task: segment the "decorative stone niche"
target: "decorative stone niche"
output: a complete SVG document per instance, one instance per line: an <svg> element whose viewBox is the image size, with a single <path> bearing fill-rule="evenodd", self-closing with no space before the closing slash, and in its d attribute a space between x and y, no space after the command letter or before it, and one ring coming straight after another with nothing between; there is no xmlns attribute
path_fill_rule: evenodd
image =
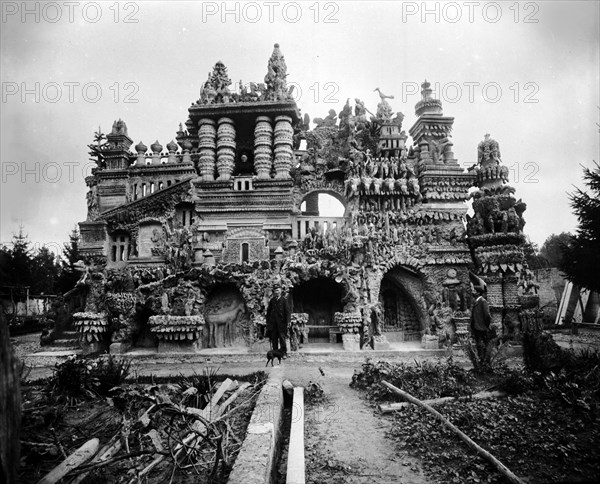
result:
<svg viewBox="0 0 600 484"><path fill-rule="evenodd" d="M146 223L140 224L139 231L139 258L145 259L162 257L164 254L166 243L166 238L163 226L160 222L150 222Z"/></svg>
<svg viewBox="0 0 600 484"><path fill-rule="evenodd" d="M203 315L187 316L156 315L149 318L149 324L152 333L156 335L158 339L158 353L175 352L196 352L200 346L200 340L205 322Z"/></svg>

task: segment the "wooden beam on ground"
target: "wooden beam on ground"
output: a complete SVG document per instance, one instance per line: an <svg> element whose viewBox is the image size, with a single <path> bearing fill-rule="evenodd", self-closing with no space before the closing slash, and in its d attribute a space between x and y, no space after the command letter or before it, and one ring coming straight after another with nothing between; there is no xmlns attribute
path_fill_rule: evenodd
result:
<svg viewBox="0 0 600 484"><path fill-rule="evenodd" d="M421 402L430 405L438 405L451 402L463 402L473 400L499 398L507 396L507 393L500 391L490 391L488 392L481 392L473 395L461 397L442 397L437 399L425 400ZM378 409L383 413L390 413L412 405L412 402L402 402L398 403L380 404Z"/></svg>
<svg viewBox="0 0 600 484"><path fill-rule="evenodd" d="M304 441L304 408L303 387L295 387L293 394L293 403L291 421L291 426L288 451L288 456L286 480L286 484L305 484L305 464Z"/></svg>
<svg viewBox="0 0 600 484"><path fill-rule="evenodd" d="M425 409L434 416L444 425L458 435L458 437L481 456L489 462L503 475L513 484L524 484L526 483L513 473L503 464L490 453L481 447L443 416L429 405L389 383L385 381L380 382L388 388L408 401Z"/></svg>
<svg viewBox="0 0 600 484"><path fill-rule="evenodd" d="M99 438L93 438L85 443L69 456L49 473L38 482L38 484L54 484L60 480L69 472L75 469L93 457L97 453L99 446Z"/></svg>

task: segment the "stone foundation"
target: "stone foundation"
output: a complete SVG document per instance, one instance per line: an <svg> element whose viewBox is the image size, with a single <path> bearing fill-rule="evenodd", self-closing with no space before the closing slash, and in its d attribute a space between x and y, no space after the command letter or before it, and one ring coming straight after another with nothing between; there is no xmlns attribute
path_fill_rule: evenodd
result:
<svg viewBox="0 0 600 484"><path fill-rule="evenodd" d="M160 340L158 346L158 353L192 353L197 352L200 348L199 341L190 341L188 340L178 341Z"/></svg>
<svg viewBox="0 0 600 484"><path fill-rule="evenodd" d="M344 351L360 351L360 336L357 334L343 334L342 337L343 347Z"/></svg>

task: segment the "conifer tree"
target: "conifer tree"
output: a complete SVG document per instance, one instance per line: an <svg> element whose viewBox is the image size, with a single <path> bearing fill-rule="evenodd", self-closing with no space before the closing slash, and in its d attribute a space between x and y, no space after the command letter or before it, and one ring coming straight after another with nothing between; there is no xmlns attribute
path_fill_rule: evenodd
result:
<svg viewBox="0 0 600 484"><path fill-rule="evenodd" d="M581 287L600 292L600 165L596 164L596 169L584 168L584 183L588 186L589 192L578 189L575 193L570 194L571 205L578 218L579 223L576 234L572 237L563 252L564 258L560 267L569 281Z"/></svg>

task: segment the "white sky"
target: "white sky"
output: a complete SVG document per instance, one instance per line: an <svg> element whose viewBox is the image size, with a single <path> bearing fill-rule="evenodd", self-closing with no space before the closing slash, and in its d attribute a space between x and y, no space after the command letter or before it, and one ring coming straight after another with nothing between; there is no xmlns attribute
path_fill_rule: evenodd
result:
<svg viewBox="0 0 600 484"><path fill-rule="evenodd" d="M89 174L87 147L99 125L106 134L116 118L125 120L134 145L141 140L148 146L157 138L164 147L174 137L179 123L186 120L188 106L199 97L199 90L216 60L223 60L233 81L262 82L275 41L280 44L288 65L289 80L297 84L298 106L312 118L325 116L330 108L339 112L347 98L361 98L373 112L379 99L373 88L395 96L390 105L405 114L404 130L415 122L414 106L421 96L416 91L424 78L439 84L436 94L444 103L444 114L455 117L453 137L455 155L465 167L475 163L477 145L487 131L499 142L504 163L511 168L511 183L527 205L525 231L539 245L548 235L576 228L566 193L581 185L581 165L593 167L593 160L600 160L600 137L597 124L600 118L599 2L591 2L301 2L121 2L30 2L25 3L30 12L24 14L22 2L2 2L1 45L2 110L1 115L1 183L0 242L8 242L21 222L33 242L62 245L75 223L86 218L84 175Z"/></svg>

